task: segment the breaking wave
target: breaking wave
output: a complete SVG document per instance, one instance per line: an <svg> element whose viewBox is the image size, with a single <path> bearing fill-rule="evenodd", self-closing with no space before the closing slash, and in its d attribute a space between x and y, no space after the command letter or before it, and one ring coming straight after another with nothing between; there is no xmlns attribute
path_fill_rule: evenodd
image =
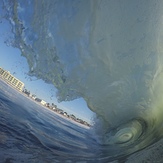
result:
<svg viewBox="0 0 163 163"><path fill-rule="evenodd" d="M96 113L98 118L102 121L103 126L102 130L98 129L96 131L100 136L100 143L110 147L114 146L112 155L116 155L116 151L120 148L121 150L120 154L124 153L124 148L126 155L145 147L159 139L162 134L162 130L157 130L162 123L163 107L163 51L162 47L163 41L163 8L162 10L163 1L160 0L156 1L150 0L147 2L138 0L134 1L127 0L123 1L116 1L95 0L91 1L83 0L70 1L65 0L61 1L57 0L37 1L30 0L26 1L16 0L15 1L5 0L4 5L7 11L9 19L12 25L12 29L15 36L14 46L22 50L22 55L27 58L30 69L29 74L35 76L55 85L58 90L57 96L59 101L66 101L81 97L85 99L89 108Z"/></svg>

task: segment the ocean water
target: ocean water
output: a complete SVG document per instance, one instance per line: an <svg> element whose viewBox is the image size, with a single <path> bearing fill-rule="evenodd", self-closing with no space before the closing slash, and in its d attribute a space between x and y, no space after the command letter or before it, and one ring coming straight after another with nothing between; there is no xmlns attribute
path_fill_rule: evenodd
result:
<svg viewBox="0 0 163 163"><path fill-rule="evenodd" d="M59 101L69 101L81 97L85 100L90 110L96 113L97 117L95 124L91 129L84 129L58 117L54 118L47 110L38 108L34 103L29 102L25 105L27 99L19 100L24 97L18 94L11 98L12 92L9 88L8 92L1 87L2 111L2 127L4 124L4 133L2 130L2 143L6 150L1 150L3 161L17 162L17 157L23 161L25 157L32 162L123 162L163 162L163 146L162 140L163 132L163 63L163 52L162 48L163 40L163 1L159 0L155 1L151 0L145 1L139 0L135 1L129 0L120 1L116 0L46 0L30 0L26 1L18 0L3 0L4 19L8 20L11 25L13 37L8 43L12 46L21 50L22 54L27 60L30 69L29 74L54 85L58 90L57 97ZM12 133L17 139L9 141ZM17 120L19 123L13 123L12 120ZM19 139L22 144L19 147ZM10 148L12 152L6 151ZM55 119L53 124L51 119ZM15 109L11 109L13 105Z"/></svg>
<svg viewBox="0 0 163 163"><path fill-rule="evenodd" d="M0 163L22 163L20 162L29 163L27 162L36 163L36 162L43 163L92 163L96 162L103 163L123 163L121 162L130 163L162 163L163 157L163 139L161 139L152 145L138 152L129 155L114 147L106 145L101 145L97 140L97 136L92 129L82 126L76 124L58 115L52 111L39 105L27 97L18 92L0 80Z"/></svg>
<svg viewBox="0 0 163 163"><path fill-rule="evenodd" d="M70 121L63 118L52 111L39 105L33 101L18 92L1 81L0 82L0 142L0 163L11 162L17 163L22 162L73 162L85 160L94 160L95 155L101 153L97 147L98 145L93 138L89 128L80 126Z"/></svg>

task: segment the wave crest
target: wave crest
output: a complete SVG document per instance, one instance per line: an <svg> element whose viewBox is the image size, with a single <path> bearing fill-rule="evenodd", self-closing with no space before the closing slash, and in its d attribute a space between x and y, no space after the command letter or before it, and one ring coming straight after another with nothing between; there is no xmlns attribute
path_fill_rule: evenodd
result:
<svg viewBox="0 0 163 163"><path fill-rule="evenodd" d="M114 134L115 138L109 138L109 141L120 144L124 142L128 143L134 137L139 138L143 129L142 124L137 121L129 121L138 117L140 117L148 122L158 118L160 113L162 114L163 84L162 80L163 76L162 69L163 56L161 47L163 42L162 21L162 17L163 11L161 7L163 2L160 0L156 2L150 0L146 3L141 1L130 2L130 1L121 2L113 1L47 1L29 1L25 3L17 0L9 7L8 1L5 1L6 9L12 9L9 12L9 18L12 23L15 36L15 46L21 49L22 55L27 58L30 69L30 74L54 84L58 90L58 101L71 100L80 97L85 99L90 109L97 113L97 116L102 117L105 129L131 122L129 126L127 125L126 129L120 129ZM138 128L139 133L134 129ZM160 124L160 120L155 124Z"/></svg>

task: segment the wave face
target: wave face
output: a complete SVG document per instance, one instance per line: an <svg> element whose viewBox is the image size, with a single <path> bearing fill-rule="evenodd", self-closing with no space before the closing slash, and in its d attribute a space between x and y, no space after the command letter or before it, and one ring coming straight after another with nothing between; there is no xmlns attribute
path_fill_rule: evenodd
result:
<svg viewBox="0 0 163 163"><path fill-rule="evenodd" d="M128 154L145 147L155 141L154 137L158 138L162 135L162 131L158 130L162 123L163 108L163 51L162 47L163 41L162 19L163 17L162 0L155 1L151 0L147 2L139 0L135 1L126 0L122 1L113 0L109 1L103 0L100 1L96 0L89 1L85 0L68 0L60 0L46 1L42 0L36 1L31 0L27 1L15 0L16 1L5 0L4 5L7 11L9 20L10 20L15 38L14 46L22 50L22 55L26 57L30 68L30 74L45 80L46 82L53 83L58 90L57 96L59 101L63 101L72 100L79 97L83 97L87 103L88 107L97 114L102 121L103 127L102 131L97 129L97 133L101 133L100 142L106 145L119 147L123 150L127 148L126 153Z"/></svg>

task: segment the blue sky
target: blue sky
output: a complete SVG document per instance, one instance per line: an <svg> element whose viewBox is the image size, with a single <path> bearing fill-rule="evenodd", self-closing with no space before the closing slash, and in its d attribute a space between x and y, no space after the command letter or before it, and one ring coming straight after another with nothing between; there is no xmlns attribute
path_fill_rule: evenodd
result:
<svg viewBox="0 0 163 163"><path fill-rule="evenodd" d="M11 29L10 25L4 18L0 24L0 67L5 68L3 69L7 70L16 77L25 83L25 88L29 90L32 94L36 94L39 98L41 98L50 103L54 103L60 108L66 111L70 114L74 114L74 115L87 121L89 123L94 113L88 109L86 104L84 100L82 98L74 100L75 101L57 103L56 94L57 90L54 86L50 84L46 84L44 81L36 79L37 78L28 76L28 70L29 70L27 62L25 57L21 56L21 53L19 49L15 48L10 45L10 42L12 42L13 34L12 36Z"/></svg>

